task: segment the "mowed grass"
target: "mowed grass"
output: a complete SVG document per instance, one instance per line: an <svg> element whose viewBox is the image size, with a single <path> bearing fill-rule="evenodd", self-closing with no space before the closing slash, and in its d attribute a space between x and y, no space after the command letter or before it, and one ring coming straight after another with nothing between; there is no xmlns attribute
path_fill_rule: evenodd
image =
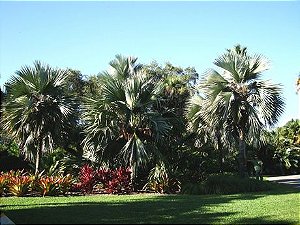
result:
<svg viewBox="0 0 300 225"><path fill-rule="evenodd" d="M216 224L238 224L242 223L249 224L263 224L267 223L272 224L300 224L300 202L299 189L289 188L282 188L275 190L266 192L228 195L171 195L149 194L121 195L102 195L80 196L58 197L9 197L1 198L1 209L11 220L17 224L101 224L123 223L127 224L146 223L178 223L185 224L189 223Z"/></svg>

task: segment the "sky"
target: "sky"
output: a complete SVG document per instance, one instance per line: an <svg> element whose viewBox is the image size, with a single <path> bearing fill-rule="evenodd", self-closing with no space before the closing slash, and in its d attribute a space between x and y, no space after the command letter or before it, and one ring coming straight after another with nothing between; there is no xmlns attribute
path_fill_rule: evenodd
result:
<svg viewBox="0 0 300 225"><path fill-rule="evenodd" d="M282 85L283 94L286 104L285 111L276 126L282 126L291 119L300 118L300 97L296 93L296 81L300 72L300 1L226 1L95 1L0 1L0 87L2 88L12 75L24 65L32 66L36 59L55 68L69 68L80 70L83 75L91 76L108 69L108 64L118 54L137 57L139 63L146 64L156 61L162 66L167 62L183 68L194 67L201 76L209 68L216 68L213 63L215 59L237 44L247 47L249 54L262 54L270 60L271 68L262 75L261 79L270 80L274 83Z"/></svg>

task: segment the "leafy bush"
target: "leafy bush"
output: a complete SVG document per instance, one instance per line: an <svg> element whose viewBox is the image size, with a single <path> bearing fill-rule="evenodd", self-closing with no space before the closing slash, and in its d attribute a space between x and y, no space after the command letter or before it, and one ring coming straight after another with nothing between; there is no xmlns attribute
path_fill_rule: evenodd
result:
<svg viewBox="0 0 300 225"><path fill-rule="evenodd" d="M189 183L183 186L182 193L187 194L230 194L239 193L254 192L270 190L272 185L267 182L258 180L250 178L241 178L237 176L228 174L226 175L212 175L208 177L208 179L200 183Z"/></svg>
<svg viewBox="0 0 300 225"><path fill-rule="evenodd" d="M146 184L143 189L146 190L150 190L159 193L164 193L167 191L168 187L168 180L169 180L167 171L164 164L156 164L156 166L150 170L149 176L148 177L148 181Z"/></svg>
<svg viewBox="0 0 300 225"><path fill-rule="evenodd" d="M107 174L108 176L110 173L110 179L105 178L106 183L104 183L104 187L106 187L106 191L109 193L114 194L120 194L129 193L132 191L132 187L130 179L131 171L128 167L127 169L121 167L114 170L110 170Z"/></svg>
<svg viewBox="0 0 300 225"><path fill-rule="evenodd" d="M26 169L30 169L30 167L29 162L25 161L21 156L10 155L10 153L6 151L1 151L0 149L0 171L5 172L7 172L11 170L17 170Z"/></svg>
<svg viewBox="0 0 300 225"><path fill-rule="evenodd" d="M87 164L86 164L82 166L80 170L78 180L79 178L79 184L78 182L75 186L75 189L79 190L84 193L92 193L94 185L96 184L96 177L97 179L94 169Z"/></svg>
<svg viewBox="0 0 300 225"><path fill-rule="evenodd" d="M81 169L78 177L79 181L75 186L75 189L80 191L83 193L91 193L100 192L113 194L128 193L132 191L132 186L130 180L131 170L127 168L127 169L121 167L116 169L112 169L102 168L95 170L91 167L89 165L85 164Z"/></svg>
<svg viewBox="0 0 300 225"><path fill-rule="evenodd" d="M2 130L1 132L0 130L0 152L6 152L11 156L19 157L20 153L20 150L18 144L13 139L13 138L6 133Z"/></svg>
<svg viewBox="0 0 300 225"><path fill-rule="evenodd" d="M293 172L296 174L300 172L300 168L299 170L300 164L300 159L299 161L300 155L300 147L293 146L291 147L292 148L288 147L285 149L277 149L274 154L273 158L277 161L280 168L282 172L282 174L293 174ZM283 172L285 169L285 173Z"/></svg>
<svg viewBox="0 0 300 225"><path fill-rule="evenodd" d="M204 188L203 190L204 186L199 183L187 183L182 186L181 194L182 192L182 194L197 195L201 195L206 194Z"/></svg>
<svg viewBox="0 0 300 225"><path fill-rule="evenodd" d="M292 119L283 126L269 132L265 132L264 134L266 141L265 145L262 146L260 150L260 157L264 162L265 174L282 175L299 174L300 172L300 120L294 120Z"/></svg>
<svg viewBox="0 0 300 225"><path fill-rule="evenodd" d="M156 166L150 170L149 176L148 177L148 181L143 188L143 190L149 190L153 191L157 193L175 193L179 191L180 189L180 182L176 179L169 178L169 176L166 168L164 164L162 163L160 164L156 164Z"/></svg>

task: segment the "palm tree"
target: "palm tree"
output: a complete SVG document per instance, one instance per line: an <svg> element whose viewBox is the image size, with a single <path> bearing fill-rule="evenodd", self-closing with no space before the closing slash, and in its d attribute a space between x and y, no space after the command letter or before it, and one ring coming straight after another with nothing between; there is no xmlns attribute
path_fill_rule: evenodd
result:
<svg viewBox="0 0 300 225"><path fill-rule="evenodd" d="M63 136L63 132L68 123L68 120L73 111L72 99L66 96L63 89L66 79L69 74L66 70L54 69L47 65L43 65L38 61L34 61L34 67L24 66L5 84L6 90L6 94L2 112L3 112L2 126L7 131L19 142L21 152L28 158L35 159L35 174L39 173L39 164L41 155L53 150L53 144Z"/></svg>
<svg viewBox="0 0 300 225"><path fill-rule="evenodd" d="M233 138L239 150L239 172L241 176L245 176L247 159L246 148L246 141L250 142L259 139L260 133L262 129L268 126L272 126L277 122L279 117L284 112L284 102L281 96L281 89L279 85L275 85L268 81L260 80L261 74L268 69L269 63L263 56L259 55L248 56L246 48L241 48L238 44L238 47L228 51L215 60L214 64L221 69L221 73L213 69L207 70L199 87L199 91L204 98L201 109L201 118L209 125L216 128L220 123L223 124L222 134L225 139Z"/></svg>
<svg viewBox="0 0 300 225"><path fill-rule="evenodd" d="M148 160L150 153L150 149L168 133L170 127L166 120L155 110L154 105L157 104L157 98L161 90L161 85L154 82L153 78L144 73L140 64L136 64L136 58L130 57L127 58L117 55L115 60L110 62L111 67L109 71L99 74L102 80L100 93L93 98L87 99L84 108L84 113L83 117L86 124L85 153L95 160L106 161L118 155L123 157L125 164L132 169L132 180L136 173L138 167L143 164ZM113 152L112 146L116 152Z"/></svg>

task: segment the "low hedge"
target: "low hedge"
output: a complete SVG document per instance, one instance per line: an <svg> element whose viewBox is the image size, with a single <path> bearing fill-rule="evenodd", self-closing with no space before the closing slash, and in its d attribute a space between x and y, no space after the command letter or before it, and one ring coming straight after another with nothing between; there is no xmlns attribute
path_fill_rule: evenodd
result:
<svg viewBox="0 0 300 225"><path fill-rule="evenodd" d="M190 183L183 185L181 193L186 194L233 194L240 193L255 192L271 190L273 185L267 181L263 181L257 180L253 178L240 178L239 176L231 174L219 174L215 175L210 175L207 179L200 183Z"/></svg>

